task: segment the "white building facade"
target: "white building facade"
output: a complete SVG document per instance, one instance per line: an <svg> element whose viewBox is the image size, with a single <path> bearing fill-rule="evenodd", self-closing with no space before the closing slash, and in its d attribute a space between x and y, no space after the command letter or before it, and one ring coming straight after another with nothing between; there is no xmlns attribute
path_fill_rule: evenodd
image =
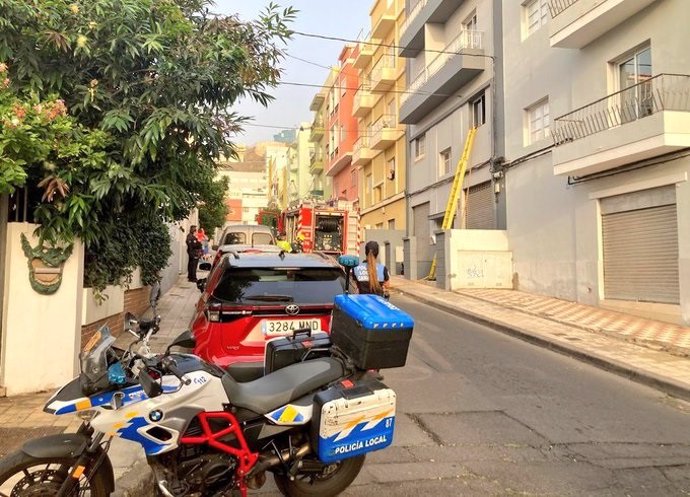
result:
<svg viewBox="0 0 690 497"><path fill-rule="evenodd" d="M683 0L532 0L525 2L503 2L503 66L505 73L505 180L507 200L507 228L514 259L514 279L519 289L690 325L690 75L690 53L682 39L690 21L690 2Z"/></svg>

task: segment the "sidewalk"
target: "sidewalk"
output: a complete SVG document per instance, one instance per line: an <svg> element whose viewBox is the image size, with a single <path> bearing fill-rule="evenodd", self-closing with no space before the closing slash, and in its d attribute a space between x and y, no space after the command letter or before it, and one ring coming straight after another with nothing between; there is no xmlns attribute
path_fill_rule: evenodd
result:
<svg viewBox="0 0 690 497"><path fill-rule="evenodd" d="M487 325L495 329L550 349L567 354L678 397L690 400L690 328L636 317L626 314L519 291L475 289L452 292L439 289L429 283L413 281L393 276L391 283L393 289L438 308Z"/></svg>

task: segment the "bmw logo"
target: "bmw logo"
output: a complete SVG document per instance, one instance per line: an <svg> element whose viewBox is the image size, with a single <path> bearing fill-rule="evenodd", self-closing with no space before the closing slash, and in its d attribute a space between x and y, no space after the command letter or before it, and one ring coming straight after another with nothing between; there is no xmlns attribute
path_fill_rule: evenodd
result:
<svg viewBox="0 0 690 497"><path fill-rule="evenodd" d="M163 414L162 411L158 410L154 410L149 413L149 417L150 421L154 422L158 422L163 418Z"/></svg>

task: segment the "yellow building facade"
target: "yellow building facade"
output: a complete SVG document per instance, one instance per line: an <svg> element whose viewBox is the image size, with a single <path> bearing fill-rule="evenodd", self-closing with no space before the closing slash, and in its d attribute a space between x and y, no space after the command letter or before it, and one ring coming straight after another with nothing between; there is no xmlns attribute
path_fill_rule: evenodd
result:
<svg viewBox="0 0 690 497"><path fill-rule="evenodd" d="M370 11L371 31L359 44L353 65L358 68L360 85L355 96L353 111L358 120L359 138L355 144L352 162L358 170L361 225L364 229L406 229L405 187L406 155L405 126L398 123L399 115L400 97L406 86L405 75L405 59L397 57L396 50L405 16L405 0L377 0Z"/></svg>

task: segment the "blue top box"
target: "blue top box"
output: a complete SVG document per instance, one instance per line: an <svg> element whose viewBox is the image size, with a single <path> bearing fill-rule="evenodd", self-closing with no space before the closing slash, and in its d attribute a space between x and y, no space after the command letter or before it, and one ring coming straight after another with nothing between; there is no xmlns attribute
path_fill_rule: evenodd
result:
<svg viewBox="0 0 690 497"><path fill-rule="evenodd" d="M411 329L414 325L414 319L408 314L378 295L368 294L343 294L335 296L334 305L358 323L361 327L371 330L379 330L383 331L390 330Z"/></svg>

